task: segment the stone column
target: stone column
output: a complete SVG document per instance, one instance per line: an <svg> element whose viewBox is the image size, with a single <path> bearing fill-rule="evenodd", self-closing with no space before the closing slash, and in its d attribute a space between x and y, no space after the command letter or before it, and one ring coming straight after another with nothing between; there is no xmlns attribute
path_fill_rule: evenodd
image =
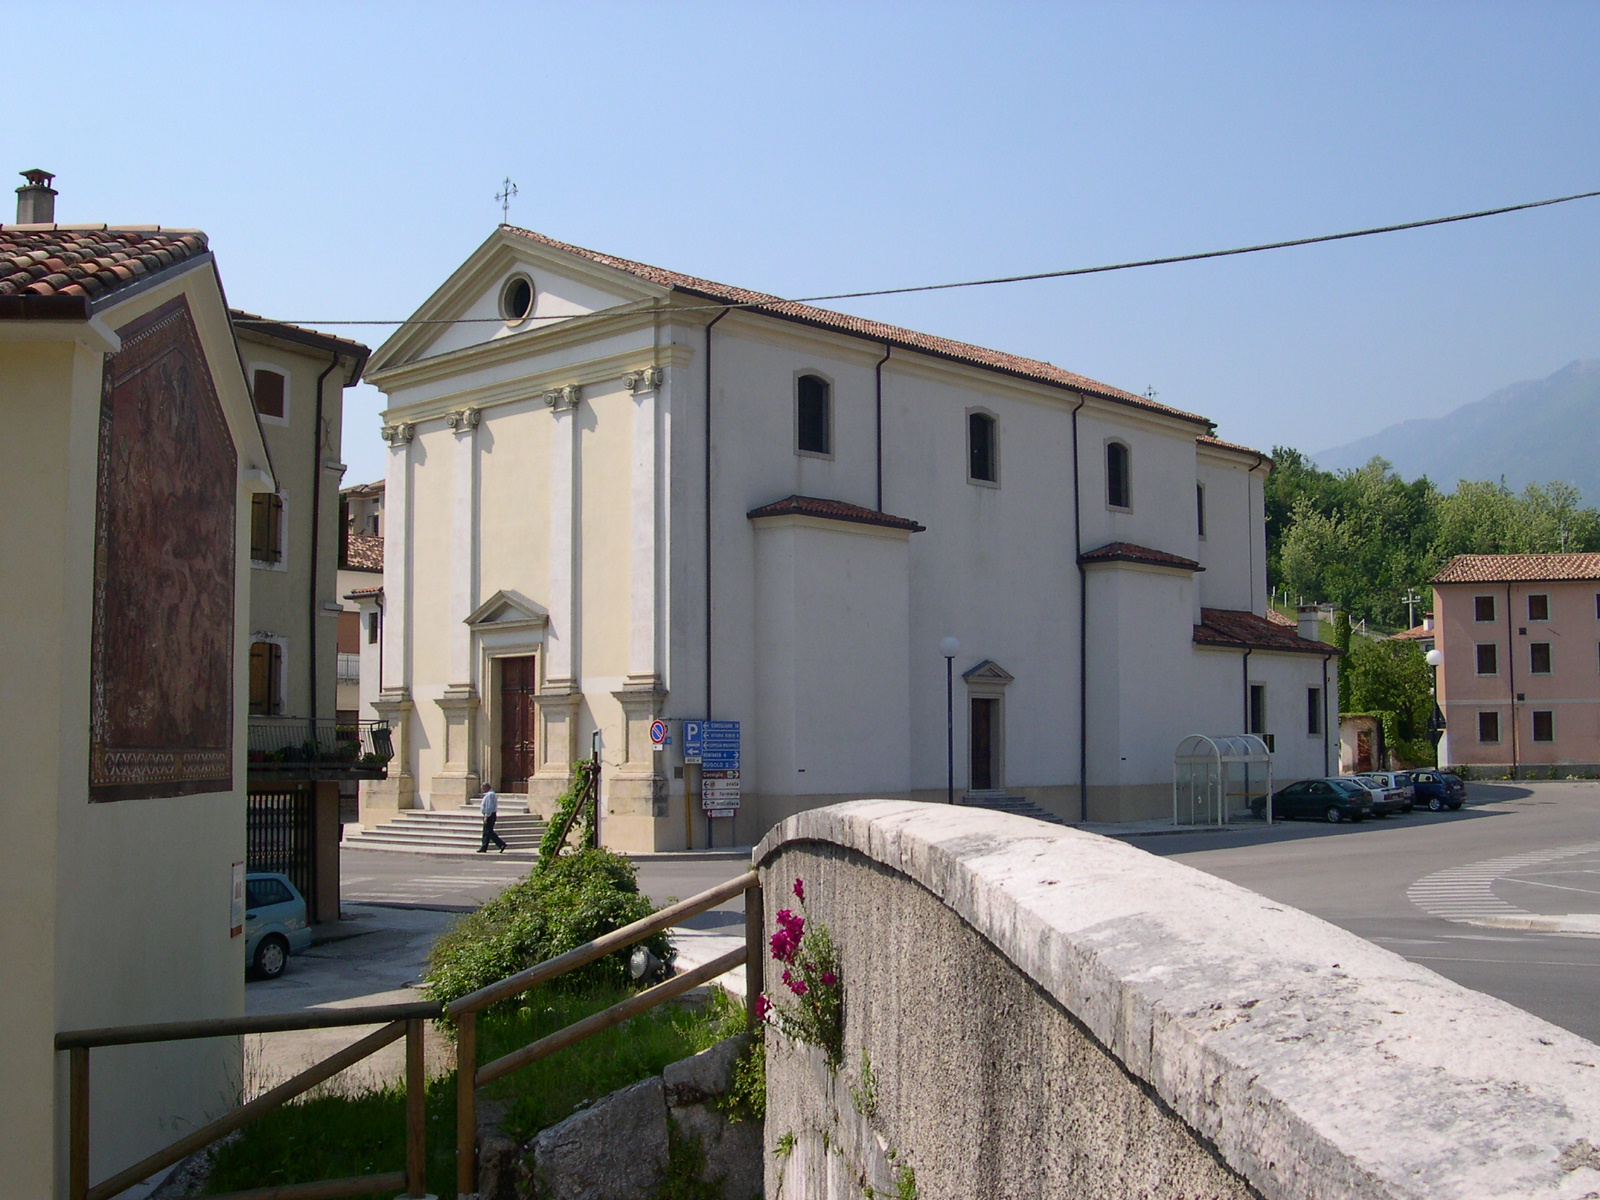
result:
<svg viewBox="0 0 1600 1200"><path fill-rule="evenodd" d="M384 577L383 623L380 646L382 687L372 705L378 719L389 723L394 754L385 779L362 781L359 794L359 815L362 826L369 828L391 818L400 810L416 807L417 800L409 725L413 708L409 686L410 638L410 500L412 423L402 422L384 426L381 434L390 447L386 483L387 532Z"/></svg>
<svg viewBox="0 0 1600 1200"><path fill-rule="evenodd" d="M547 391L542 398L552 414L549 509L551 522L549 544L549 618L546 630L540 690L537 697L539 752L536 777L529 781L529 800L536 812L551 803L566 787L571 777L571 765L577 754L577 715L581 699L577 678L576 594L579 505L577 469L577 409L582 396L577 384Z"/></svg>
<svg viewBox="0 0 1600 1200"><path fill-rule="evenodd" d="M446 414L445 421L455 434L450 555L450 602L448 636L448 681L444 694L436 700L445 717L444 759L441 771L430 780L430 807L437 809L457 809L479 791L475 718L479 705L472 651L472 632L466 621L476 607L478 530L476 519L477 474L477 433L481 410L470 407Z"/></svg>

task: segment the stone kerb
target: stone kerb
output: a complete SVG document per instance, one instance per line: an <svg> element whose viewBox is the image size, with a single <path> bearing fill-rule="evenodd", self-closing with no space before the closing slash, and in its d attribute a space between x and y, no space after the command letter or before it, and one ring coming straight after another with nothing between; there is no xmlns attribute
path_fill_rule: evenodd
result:
<svg viewBox="0 0 1600 1200"><path fill-rule="evenodd" d="M877 1138L916 1169L918 1194L927 1200L979 1182L1011 1194L1056 1195L1028 1156L1070 1160L1054 1175L1083 1196L1079 1178L1112 1179L1090 1160L1102 1155L1127 1180L1141 1154L1159 1154L1183 1170L1145 1169L1152 1196L1235 1193L1287 1198L1593 1197L1600 1188L1600 1047L1493 998L1474 992L1296 909L1116 841L1005 814L902 801L858 801L795 814L769 833L753 855L768 880L769 911L787 895L790 874L807 874L807 913L829 924L840 945L847 1017L843 1077L870 1054L885 1095ZM844 1092L818 1075L820 1055L794 1051L769 1034L768 1155L785 1125L827 1108L822 1092ZM974 1105L896 1093L896 1068L926 1089L930 1038L993 1093ZM995 1151L960 1145L945 1128L965 1111L997 1128ZM805 1155L768 1163L768 1194L806 1195L813 1183L792 1178ZM969 956L984 987L956 995L936 955ZM1074 1125L1054 1113L1063 1104L1111 1104L1099 1130ZM1096 1055L1131 1085L1125 1094L1104 1078L1073 1093L1074 1073L1097 1071ZM963 1039L977 1039L1015 1062L961 1064ZM1055 1150L1015 1124L1063 1129ZM1206 1156L1228 1177L1205 1182ZM945 1161L971 1159L946 1179ZM992 994L996 1012L972 1013ZM1008 1031L1021 1018L1043 1029ZM919 988L946 992L922 1004ZM1060 1065L1030 1070L1030 1056ZM1005 1097L1007 1086L1038 1093Z"/></svg>

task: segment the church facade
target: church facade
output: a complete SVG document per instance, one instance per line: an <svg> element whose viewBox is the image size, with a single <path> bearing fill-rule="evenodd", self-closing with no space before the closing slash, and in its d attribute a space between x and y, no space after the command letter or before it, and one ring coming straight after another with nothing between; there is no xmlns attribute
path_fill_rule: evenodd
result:
<svg viewBox="0 0 1600 1200"><path fill-rule="evenodd" d="M394 726L397 756L386 780L363 784L362 821L371 826L404 807L459 807L484 781L546 809L599 738L603 842L633 852L749 843L797 809L871 795L990 802L1020 797L1068 820L1130 820L1172 813L1172 751L1188 733L1269 735L1278 778L1326 774L1337 706L1327 647L1268 617L1262 493L1268 457L1214 438L1212 422L1052 366L670 272L501 226L373 357L366 377L388 395L384 586L360 599L382 635L362 676L369 703ZM704 818L698 767L683 761L682 721L740 721L740 801L736 817ZM656 750L650 728L660 720L670 743Z"/></svg>

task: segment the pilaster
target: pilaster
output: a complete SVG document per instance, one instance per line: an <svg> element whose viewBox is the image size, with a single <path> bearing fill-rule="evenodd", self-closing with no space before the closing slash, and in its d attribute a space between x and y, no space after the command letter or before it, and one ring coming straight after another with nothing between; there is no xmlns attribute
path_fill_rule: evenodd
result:
<svg viewBox="0 0 1600 1200"><path fill-rule="evenodd" d="M475 718L480 702L476 689L469 684L464 687L451 686L436 701L443 713L445 724L442 770L430 779L430 807L434 809L454 809L462 807L466 800L477 795L480 780L474 736Z"/></svg>
<svg viewBox="0 0 1600 1200"><path fill-rule="evenodd" d="M409 611L410 589L410 540L412 529L410 502L412 424L402 422L384 426L380 432L389 446L385 500L387 527L384 569L384 635L381 648L383 678L391 685L390 689L405 692L409 704L409 671L411 632ZM397 755L397 760L409 768L408 759Z"/></svg>
<svg viewBox="0 0 1600 1200"><path fill-rule="evenodd" d="M553 692L559 693L572 690L575 678L576 646L576 525L580 517L576 469L577 439L577 408L580 402L580 391L576 384L546 392L543 398L552 413L551 458L549 474L551 526L549 548L549 622L547 631L545 677Z"/></svg>
<svg viewBox="0 0 1600 1200"><path fill-rule="evenodd" d="M664 398L665 371L659 366L625 373L622 382L634 401L631 451L630 610L629 687L648 681L653 685L659 673L658 646L660 577L662 572L660 504L661 481L660 408Z"/></svg>
<svg viewBox="0 0 1600 1200"><path fill-rule="evenodd" d="M466 622L476 608L478 550L477 505L477 434L481 413L478 408L469 407L447 414L445 421L455 434L450 550L450 608L448 660L448 682L451 689L472 688L475 683L470 629Z"/></svg>
<svg viewBox="0 0 1600 1200"><path fill-rule="evenodd" d="M630 681L622 690L611 693L623 709L621 761L608 781L602 829L603 843L612 848L639 851L656 849L657 824L668 817L668 782L660 766L664 755L653 750L649 728L665 706L666 694L653 680Z"/></svg>
<svg viewBox="0 0 1600 1200"><path fill-rule="evenodd" d="M391 819L401 810L418 807L414 775L411 770L412 753L410 721L414 706L408 688L384 688L372 703L377 717L389 724L394 755L390 761L386 779L362 781L359 789L358 814L361 825L366 829Z"/></svg>

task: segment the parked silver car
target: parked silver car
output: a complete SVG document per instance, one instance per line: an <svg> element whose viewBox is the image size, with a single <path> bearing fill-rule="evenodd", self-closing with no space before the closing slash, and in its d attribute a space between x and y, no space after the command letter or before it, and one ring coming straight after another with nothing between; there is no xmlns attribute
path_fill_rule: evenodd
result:
<svg viewBox="0 0 1600 1200"><path fill-rule="evenodd" d="M250 873L246 878L246 968L261 978L272 979L281 975L291 952L299 953L309 947L313 940L306 902L287 876L279 873Z"/></svg>
<svg viewBox="0 0 1600 1200"><path fill-rule="evenodd" d="M1415 799L1415 789L1409 772L1364 772L1361 778L1379 785L1383 791L1384 803L1389 811L1409 813L1413 810Z"/></svg>

